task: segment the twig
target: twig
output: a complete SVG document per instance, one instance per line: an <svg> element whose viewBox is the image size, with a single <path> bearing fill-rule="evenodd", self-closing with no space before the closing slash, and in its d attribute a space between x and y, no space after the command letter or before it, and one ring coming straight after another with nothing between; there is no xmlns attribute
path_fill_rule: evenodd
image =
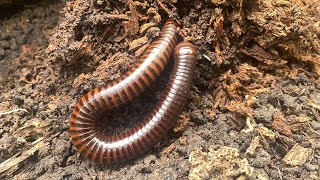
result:
<svg viewBox="0 0 320 180"><path fill-rule="evenodd" d="M316 104L311 101L310 102L309 100L308 105L318 110L320 110L320 105Z"/></svg>
<svg viewBox="0 0 320 180"><path fill-rule="evenodd" d="M311 108L311 110L313 114L316 119L316 120L320 122L320 117L314 108Z"/></svg>
<svg viewBox="0 0 320 180"><path fill-rule="evenodd" d="M318 136L320 136L320 133L319 133L315 130L312 128L310 124L308 124L309 129L310 131Z"/></svg>
<svg viewBox="0 0 320 180"><path fill-rule="evenodd" d="M251 118L249 117L247 117L246 120L246 125L247 129L243 129L242 132L247 133L251 132L255 129L254 128L251 122Z"/></svg>
<svg viewBox="0 0 320 180"><path fill-rule="evenodd" d="M280 168L277 167L277 169L279 176L280 180L283 180L281 170L280 172Z"/></svg>
<svg viewBox="0 0 320 180"><path fill-rule="evenodd" d="M157 2L161 8L165 11L166 11L166 13L170 16L172 16L173 13L165 6L167 5L165 5L159 0L157 0Z"/></svg>
<svg viewBox="0 0 320 180"><path fill-rule="evenodd" d="M109 19L116 19L129 20L130 18L126 15L122 14L116 15L118 14L106 14L103 16Z"/></svg>
<svg viewBox="0 0 320 180"><path fill-rule="evenodd" d="M33 147L32 147L28 150L23 152L19 152L2 163L0 165L0 177L2 177L4 176L6 171L7 171L13 167L15 167L19 165L19 164L23 162L31 156L33 156L35 153L37 151L44 146L50 143L48 142L43 142L43 138L39 138L41 139L34 141L36 142Z"/></svg>
<svg viewBox="0 0 320 180"><path fill-rule="evenodd" d="M27 113L29 112L25 109L13 109L15 110L11 110L6 112L0 112L0 115L5 115L10 114L14 112L23 111Z"/></svg>

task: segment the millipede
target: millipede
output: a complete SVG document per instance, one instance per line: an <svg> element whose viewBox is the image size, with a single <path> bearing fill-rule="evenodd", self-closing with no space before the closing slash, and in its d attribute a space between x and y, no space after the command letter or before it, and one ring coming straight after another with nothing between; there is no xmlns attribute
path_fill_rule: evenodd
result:
<svg viewBox="0 0 320 180"><path fill-rule="evenodd" d="M126 162L142 155L160 141L162 137L166 135L180 114L187 99L192 83L194 71L196 65L197 49L191 43L185 42L178 43L179 39L178 32L179 26L174 20L168 20L161 31L158 39L151 43L146 52L134 67L115 81L110 82L106 86L98 87L84 95L76 105L72 113L70 120L70 132L72 141L76 148L84 157L101 164L116 164ZM171 58L173 53L174 65L173 70L170 75L169 81L159 101L149 115L142 121L136 124L133 128L116 135L107 135L101 128L99 122L102 112L130 102L134 97L138 96L154 82L164 69Z"/></svg>

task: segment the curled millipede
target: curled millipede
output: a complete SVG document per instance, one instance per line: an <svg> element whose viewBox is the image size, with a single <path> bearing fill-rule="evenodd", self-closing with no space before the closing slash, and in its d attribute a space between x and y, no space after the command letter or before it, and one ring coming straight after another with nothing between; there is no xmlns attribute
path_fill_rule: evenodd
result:
<svg viewBox="0 0 320 180"><path fill-rule="evenodd" d="M96 88L84 96L77 104L71 116L70 123L70 131L72 140L78 151L85 157L102 164L114 164L121 163L136 158L153 147L166 134L180 114L187 98L192 82L194 69L196 62L197 50L192 44L185 42L176 46L178 41L177 24L173 21L169 20L165 25L158 39L152 43L142 58L134 67L134 68L122 76L119 80L110 83L103 87ZM171 56L174 46L174 67L168 84L161 99L146 119L136 125L132 128L118 135L107 135L101 128L99 120L101 113L114 107L127 103L146 89L159 75L164 69Z"/></svg>

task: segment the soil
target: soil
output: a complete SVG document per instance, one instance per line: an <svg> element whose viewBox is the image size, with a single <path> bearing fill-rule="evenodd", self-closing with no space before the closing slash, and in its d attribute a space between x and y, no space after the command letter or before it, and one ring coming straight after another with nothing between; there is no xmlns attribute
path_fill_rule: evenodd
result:
<svg viewBox="0 0 320 180"><path fill-rule="evenodd" d="M317 0L277 1L272 0L260 1L237 0L233 1L198 0L136 1L88 1L84 0L66 1L42 0L44 1L5 1L1 3L0 26L0 179L264 179L320 179L320 84L320 4ZM148 46L158 35L163 24L170 16L181 24L180 34L183 40L191 42L197 46L199 53L194 83L188 102L174 127L163 140L144 156L134 161L121 165L112 166L98 165L87 160L77 153L68 132L70 115L77 101L88 91L118 78L135 64ZM157 102L166 83L172 66L172 61L160 80L142 96L137 98L130 105L114 110L110 118L116 133L125 130L144 118Z"/></svg>

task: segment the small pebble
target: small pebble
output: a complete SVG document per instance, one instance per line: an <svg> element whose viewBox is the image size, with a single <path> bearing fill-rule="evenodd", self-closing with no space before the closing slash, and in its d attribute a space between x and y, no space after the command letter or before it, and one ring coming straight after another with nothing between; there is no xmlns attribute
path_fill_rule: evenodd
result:
<svg viewBox="0 0 320 180"><path fill-rule="evenodd" d="M8 49L10 46L9 42L7 41L0 41L0 47L4 49Z"/></svg>
<svg viewBox="0 0 320 180"><path fill-rule="evenodd" d="M0 33L0 39L6 40L10 38L9 34L3 33L3 30L1 28L0 30L2 33Z"/></svg>
<svg viewBox="0 0 320 180"><path fill-rule="evenodd" d="M305 163L304 166L307 170L312 171L316 170L316 166L310 163Z"/></svg>
<svg viewBox="0 0 320 180"><path fill-rule="evenodd" d="M196 123L201 124L205 124L207 121L204 117L202 113L202 110L196 110L192 112L191 116L191 120Z"/></svg>
<svg viewBox="0 0 320 180"><path fill-rule="evenodd" d="M177 163L177 167L176 170L178 174L187 176L190 169L189 164L190 163L186 163L182 161L179 163Z"/></svg>
<svg viewBox="0 0 320 180"><path fill-rule="evenodd" d="M270 170L268 173L271 179L279 179L280 178L279 173L277 170Z"/></svg>
<svg viewBox="0 0 320 180"><path fill-rule="evenodd" d="M4 59L6 54L5 50L2 48L0 48L0 60Z"/></svg>
<svg viewBox="0 0 320 180"><path fill-rule="evenodd" d="M156 162L157 157L153 154L148 154L150 155L146 155L144 158L144 164L151 165L149 164L154 164L155 160Z"/></svg>
<svg viewBox="0 0 320 180"><path fill-rule="evenodd" d="M311 125L314 130L320 130L320 122L314 121L313 122L312 120Z"/></svg>
<svg viewBox="0 0 320 180"><path fill-rule="evenodd" d="M11 39L10 42L10 46L11 50L17 50L18 48L18 46L15 40L16 39Z"/></svg>

